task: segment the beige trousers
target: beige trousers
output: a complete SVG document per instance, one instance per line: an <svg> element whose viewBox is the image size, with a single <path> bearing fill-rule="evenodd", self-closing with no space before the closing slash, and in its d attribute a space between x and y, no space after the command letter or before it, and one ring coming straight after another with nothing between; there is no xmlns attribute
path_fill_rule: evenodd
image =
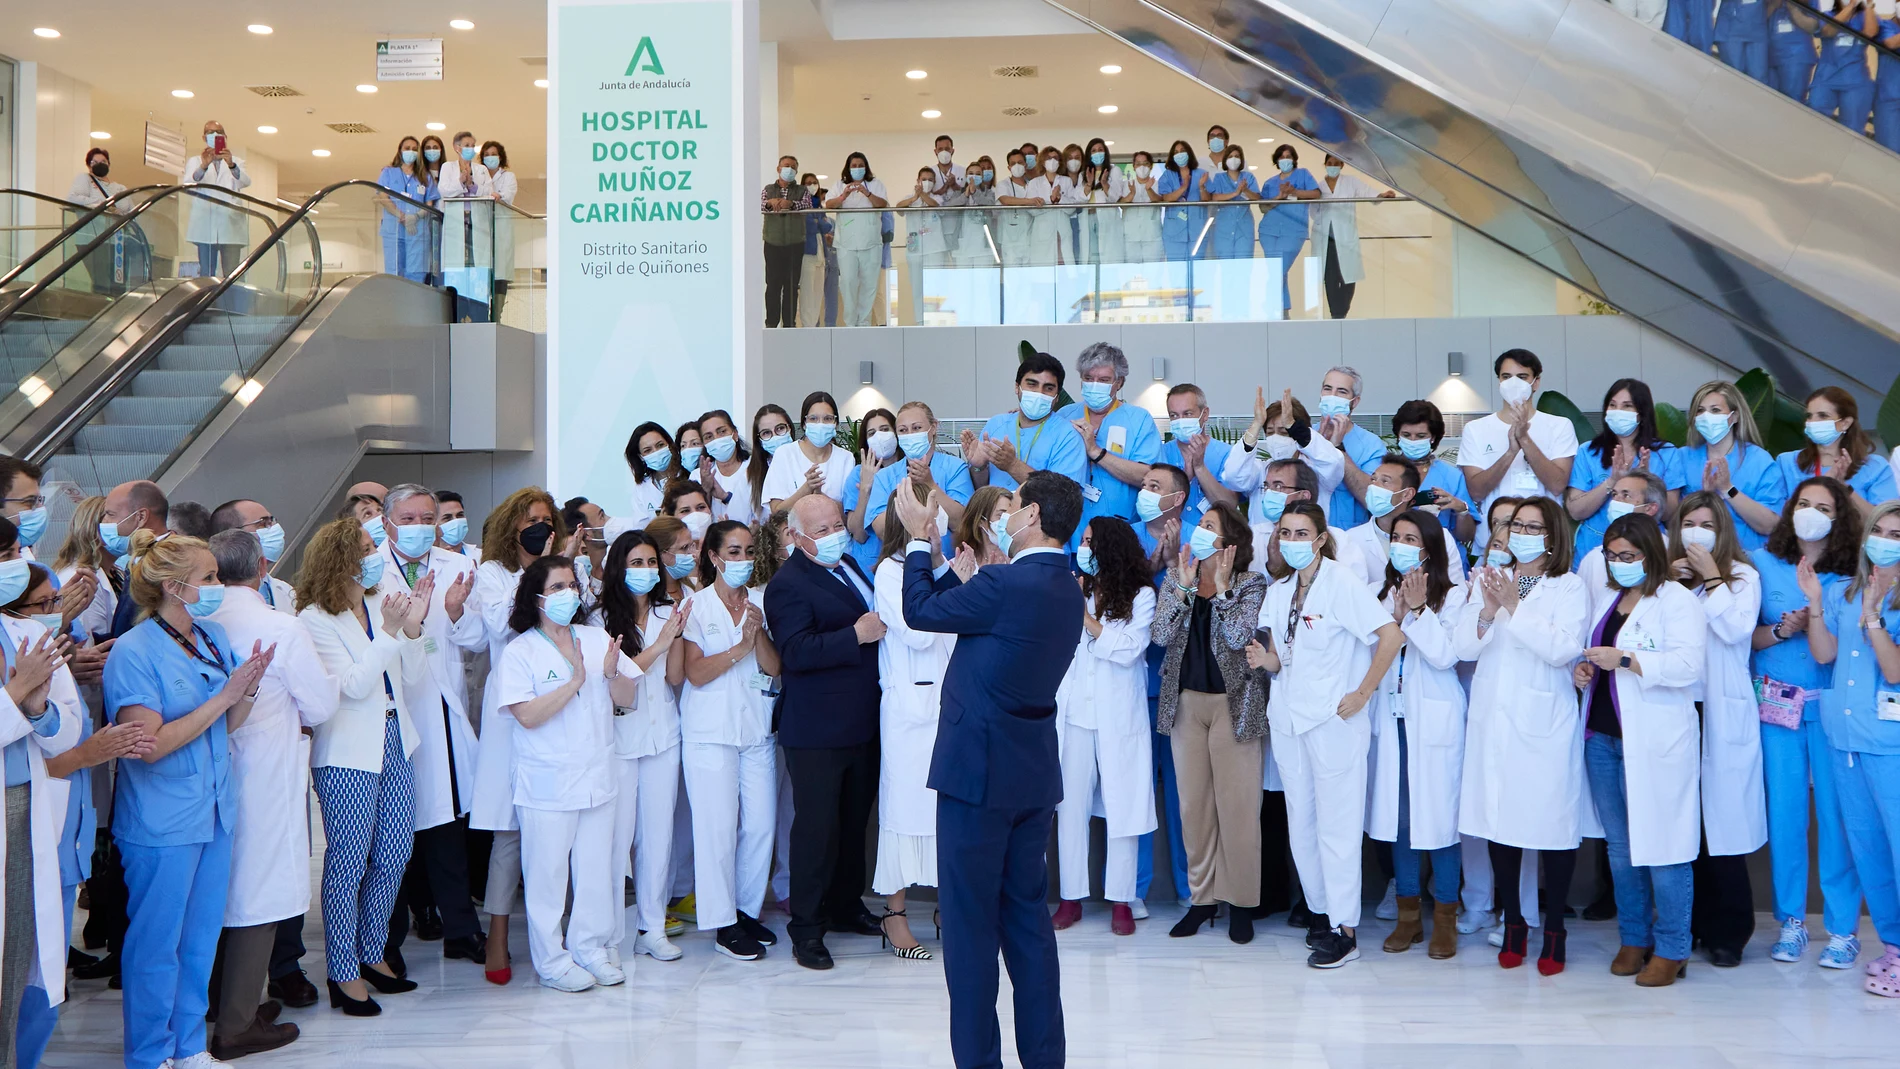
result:
<svg viewBox="0 0 1900 1069"><path fill-rule="evenodd" d="M1176 772L1192 902L1201 906L1219 901L1247 909L1259 905L1261 869L1260 808L1262 803L1263 749L1262 740L1236 741L1226 695L1183 690L1170 740Z"/></svg>

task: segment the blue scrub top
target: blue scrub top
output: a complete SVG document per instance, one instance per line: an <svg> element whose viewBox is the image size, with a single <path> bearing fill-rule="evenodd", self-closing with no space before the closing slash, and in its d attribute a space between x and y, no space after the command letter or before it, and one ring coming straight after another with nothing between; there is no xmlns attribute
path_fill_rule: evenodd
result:
<svg viewBox="0 0 1900 1069"><path fill-rule="evenodd" d="M1726 0L1717 12L1714 27L1715 40L1723 41L1766 43L1768 28L1764 12L1768 5L1762 0Z"/></svg>
<svg viewBox="0 0 1900 1069"><path fill-rule="evenodd" d="M1368 474L1375 470L1389 450L1385 442L1377 435L1355 424L1341 442L1340 448L1349 462ZM1366 522L1371 518L1364 506L1351 492L1343 476L1333 493L1328 514L1330 525L1344 529L1350 529ZM1313 433L1319 434L1316 422Z"/></svg>
<svg viewBox="0 0 1900 1069"><path fill-rule="evenodd" d="M392 165L383 167L376 182L384 188L417 201L426 202L430 187L397 167ZM402 225L394 215L385 210L381 214L381 229L386 233L392 233ZM399 203L398 207L405 211L413 209L414 205L403 205Z"/></svg>
<svg viewBox="0 0 1900 1069"><path fill-rule="evenodd" d="M1080 485L1086 483L1088 464L1081 438L1071 423L1053 413L1039 423L1027 428L1018 426L1018 413L1002 413L986 421L982 434L990 438L1008 439L1015 445L1018 456L1030 469L1054 471L1069 477ZM1019 487L1014 477L993 464L989 470L989 483L1013 492Z"/></svg>
<svg viewBox="0 0 1900 1069"><path fill-rule="evenodd" d="M1243 235L1250 239L1253 221L1252 202L1245 199L1231 200L1214 209L1217 232L1228 235ZM1210 194L1230 194L1237 188L1244 188L1256 194L1260 191L1254 175L1243 170L1237 177L1224 171L1210 172L1206 191Z"/></svg>
<svg viewBox="0 0 1900 1069"><path fill-rule="evenodd" d="M1772 52L1780 63L1790 56L1799 64L1813 64L1815 57L1815 39L1795 24L1784 6L1776 10L1769 20L1769 38Z"/></svg>
<svg viewBox="0 0 1900 1069"><path fill-rule="evenodd" d="M228 835L234 817L226 720L220 716L197 737L157 761L121 760L118 767L112 831L120 842L148 848L210 843L219 824ZM104 666L103 687L108 721L115 724L121 707L139 705L156 710L167 724L202 706L221 688L239 661L224 630L212 621L195 621L193 638L205 659L222 665L220 669L190 655L151 617L120 636Z"/></svg>
<svg viewBox="0 0 1900 1069"><path fill-rule="evenodd" d="M1468 508L1475 507L1471 499L1466 478L1460 468L1440 458L1434 457L1427 471L1421 480L1420 490L1439 490L1466 503ZM1446 509L1438 514L1441 526L1455 534L1456 521L1459 513ZM1461 567L1463 561L1457 562Z"/></svg>
<svg viewBox="0 0 1900 1069"><path fill-rule="evenodd" d="M1752 444L1737 441L1729 450L1731 484L1751 499L1774 512L1780 512L1788 496L1779 465L1766 451ZM1706 445L1674 450L1676 477L1688 493L1704 489L1702 478L1709 455ZM1740 548L1748 552L1765 545L1766 536L1758 533L1738 516L1731 503L1730 510Z"/></svg>
<svg viewBox="0 0 1900 1069"><path fill-rule="evenodd" d="M1150 466L1161 457L1161 440L1152 412L1122 400L1102 416L1096 442L1099 447L1132 462ZM1098 496L1094 501L1086 488L1083 497L1082 520L1071 544L1079 546L1080 532L1090 518L1100 515L1117 516L1132 524L1139 522L1135 507L1140 487L1126 483L1102 466L1087 462L1087 449L1084 445L1085 477L1080 483L1084 488L1093 487ZM1084 419L1085 405L1077 402L1058 411L1053 417L1068 424ZM1119 441L1112 438L1119 431Z"/></svg>
<svg viewBox="0 0 1900 1069"><path fill-rule="evenodd" d="M1263 204L1261 217L1258 226L1258 236L1264 248L1270 240L1290 241L1295 240L1304 241L1308 235L1308 201L1296 200L1278 202L1286 186L1302 191L1314 191L1320 188L1314 176L1304 168L1297 168L1285 175L1276 173L1265 182L1261 193L1272 205Z"/></svg>
<svg viewBox="0 0 1900 1069"><path fill-rule="evenodd" d="M1198 232L1204 218L1202 209L1181 207L1184 203L1200 202L1200 184L1202 176L1209 173L1197 166L1187 175L1187 192L1181 201L1164 205L1163 224L1164 238L1177 241L1191 240L1188 234L1189 229ZM1182 179L1171 166L1163 166L1153 191L1159 196L1172 193L1182 188Z"/></svg>
<svg viewBox="0 0 1900 1069"><path fill-rule="evenodd" d="M1900 693L1900 685L1888 684L1879 670L1876 656L1866 635L1861 628L1862 594L1849 594L1850 583L1842 580L1825 596L1825 619L1830 631L1837 637L1838 651L1833 666L1831 684L1821 697L1821 720L1830 745L1845 752L1891 756L1900 755L1900 720L1880 720L1877 714L1878 696L1881 692ZM1900 638L1900 611L1888 606L1881 611L1881 620L1891 638Z"/></svg>
<svg viewBox="0 0 1900 1069"><path fill-rule="evenodd" d="M1900 60L1887 53L1881 53L1877 60L1876 84L1877 88L1876 99L1882 101L1900 100ZM1900 19L1880 19L1879 24L1879 37L1884 41L1900 33Z"/></svg>
<svg viewBox="0 0 1900 1069"><path fill-rule="evenodd" d="M871 504L867 500L865 517L866 539L861 543L852 540L848 542L848 551L857 561L867 576L873 573L881 547L881 542L871 518ZM847 509L855 506L861 483L861 464L855 464L849 472L843 484L842 497ZM891 466L900 469L904 467L901 461ZM873 493L875 497L875 476L873 482Z"/></svg>
<svg viewBox="0 0 1900 1069"><path fill-rule="evenodd" d="M1867 46L1858 38L1848 33L1839 33L1832 36L1820 37L1819 58L1812 85L1840 89L1853 89L1869 85L1872 79L1867 64Z"/></svg>
<svg viewBox="0 0 1900 1069"><path fill-rule="evenodd" d="M1802 687L1812 693L1804 712L1804 721L1818 720L1821 693L1828 685L1833 672L1831 666L1818 664L1813 658L1807 635L1805 631L1775 645L1754 651L1751 660L1751 672L1783 683ZM1749 555L1760 577L1762 595L1758 622L1760 626L1773 627L1779 623L1784 613L1797 611L1807 605L1807 598L1799 589L1796 579L1797 565L1785 562L1762 547ZM1820 574L1824 602L1835 594L1834 587L1844 582L1844 576Z"/></svg>
<svg viewBox="0 0 1900 1069"><path fill-rule="evenodd" d="M891 495L908 473L908 463L898 462L881 469L873 478L871 498L866 507L867 542L858 548L858 559L868 575L873 574L881 541L872 529L876 521L887 509ZM930 468L933 478L946 495L960 504L967 504L973 490L967 463L949 453L933 449L930 461ZM857 493L858 470L854 468L847 481L846 496ZM954 530L944 537L946 556L954 556ZM862 552L867 546L872 550L868 555Z"/></svg>
<svg viewBox="0 0 1900 1069"><path fill-rule="evenodd" d="M1183 511L1183 522L1191 525L1198 524L1206 507L1206 499L1199 480L1190 473L1189 485ZM1216 478L1225 467L1232 444L1210 437L1203 458L1203 465L1213 472ZM1165 463L1184 470L1179 442L1171 437L1161 443L1154 463ZM1136 521L1138 533L1141 527L1140 521Z"/></svg>
<svg viewBox="0 0 1900 1069"><path fill-rule="evenodd" d="M1900 496L1888 459L1873 451L1846 481L1849 487L1870 503L1876 506ZM1818 475L1818 471L1811 469L1803 470L1799 465L1799 449L1778 455L1776 459L1787 495L1792 495L1794 488L1806 479Z"/></svg>
<svg viewBox="0 0 1900 1069"><path fill-rule="evenodd" d="M1573 459L1569 487L1584 492L1592 491L1609 476L1609 466L1589 443L1581 443ZM1666 490L1681 491L1684 485L1684 474L1675 455L1677 447L1663 443L1651 447L1650 470L1664 481ZM1576 536L1575 555L1578 560L1590 550L1600 546L1609 521L1607 514L1608 495L1594 515L1580 522Z"/></svg>

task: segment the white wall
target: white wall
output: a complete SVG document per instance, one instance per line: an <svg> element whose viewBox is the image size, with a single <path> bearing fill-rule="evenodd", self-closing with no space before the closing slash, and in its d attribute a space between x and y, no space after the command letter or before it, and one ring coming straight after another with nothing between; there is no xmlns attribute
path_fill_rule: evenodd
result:
<svg viewBox="0 0 1900 1069"><path fill-rule="evenodd" d="M20 63L18 109L15 119L17 176L32 190L54 196L65 196L74 176L82 172L85 155L91 144L91 85L37 62Z"/></svg>

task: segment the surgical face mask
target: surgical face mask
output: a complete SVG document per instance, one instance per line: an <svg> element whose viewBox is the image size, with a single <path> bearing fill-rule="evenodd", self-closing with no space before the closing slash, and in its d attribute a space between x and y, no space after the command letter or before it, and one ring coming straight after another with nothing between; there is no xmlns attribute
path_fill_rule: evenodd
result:
<svg viewBox="0 0 1900 1069"><path fill-rule="evenodd" d="M1024 164L1019 163L1010 165L1010 171L1013 177L1019 179L1023 178L1026 173L1026 168Z"/></svg>
<svg viewBox="0 0 1900 1069"><path fill-rule="evenodd" d="M1205 560L1216 552L1218 537L1214 531L1204 527L1195 527L1190 535L1189 548L1196 560Z"/></svg>
<svg viewBox="0 0 1900 1069"><path fill-rule="evenodd" d="M1369 512L1374 518L1382 517L1390 513L1394 507L1393 503L1394 493L1387 488L1375 485L1368 485L1365 494L1365 503Z"/></svg>
<svg viewBox="0 0 1900 1069"><path fill-rule="evenodd" d="M702 539L714 521L710 512L691 512L678 517L695 540Z"/></svg>
<svg viewBox="0 0 1900 1069"><path fill-rule="evenodd" d="M441 159L442 153L440 149L425 149L423 153L425 160L430 163L436 163Z"/></svg>
<svg viewBox="0 0 1900 1069"><path fill-rule="evenodd" d="M1339 165L1326 165L1324 169L1326 176L1332 178L1338 178L1344 169Z"/></svg>
<svg viewBox="0 0 1900 1069"><path fill-rule="evenodd" d="M764 437L759 439L759 444L765 451L769 457L775 454L778 450L792 441L791 433L784 433Z"/></svg>
<svg viewBox="0 0 1900 1069"><path fill-rule="evenodd" d="M462 159L466 161L474 161L478 150L473 146L466 146L459 149L459 153Z"/></svg>
<svg viewBox="0 0 1900 1069"><path fill-rule="evenodd" d="M1281 491L1269 489L1262 489L1257 496L1262 514L1269 522L1277 523L1278 519L1283 515L1288 502L1289 495Z"/></svg>
<svg viewBox="0 0 1900 1069"><path fill-rule="evenodd" d="M406 558L417 559L425 556L434 543L436 536L436 527L432 524L408 524L396 526L396 552Z"/></svg>
<svg viewBox="0 0 1900 1069"><path fill-rule="evenodd" d="M1629 410L1612 410L1604 412L1604 424L1611 432L1619 437L1627 437L1635 432L1639 424L1639 413Z"/></svg>
<svg viewBox="0 0 1900 1069"><path fill-rule="evenodd" d="M1502 568L1512 565L1512 555L1505 549L1493 548L1487 552L1486 561L1490 566Z"/></svg>
<svg viewBox="0 0 1900 1069"><path fill-rule="evenodd" d="M522 548L532 555L541 555L553 535L553 526L546 522L535 522L518 533L518 541Z"/></svg>
<svg viewBox="0 0 1900 1069"><path fill-rule="evenodd" d="M731 459L736 451L736 439L730 435L721 437L710 438L705 441L704 447L709 455L717 462L723 463Z"/></svg>
<svg viewBox="0 0 1900 1069"><path fill-rule="evenodd" d="M1044 418L1051 412L1052 398L1043 393L1031 391L1022 391L1019 395L1019 404L1021 415L1032 421L1038 421Z"/></svg>
<svg viewBox="0 0 1900 1069"><path fill-rule="evenodd" d="M465 516L458 516L446 521L439 525L439 529L441 540L451 546L461 546L465 540L469 529L469 522Z"/></svg>
<svg viewBox="0 0 1900 1069"><path fill-rule="evenodd" d="M753 571L754 561L749 560L727 560L722 563L721 570L722 578L727 585L736 588L744 588L749 582Z"/></svg>
<svg viewBox="0 0 1900 1069"><path fill-rule="evenodd" d="M1708 444L1717 444L1727 437L1730 432L1730 420L1728 415L1706 412L1697 415L1694 421L1696 429Z"/></svg>
<svg viewBox="0 0 1900 1069"><path fill-rule="evenodd" d="M850 168L850 179L855 182L863 180L866 172L866 168L859 166L854 166Z"/></svg>
<svg viewBox="0 0 1900 1069"><path fill-rule="evenodd" d="M663 447L641 455L642 462L649 471L655 473L664 473L672 467L673 455L671 449Z"/></svg>
<svg viewBox="0 0 1900 1069"><path fill-rule="evenodd" d="M567 625L572 621L580 606L580 595L578 591L570 588L541 596L542 609L546 616L557 625Z"/></svg>
<svg viewBox="0 0 1900 1069"><path fill-rule="evenodd" d="M1109 383L1091 382L1083 382L1080 387L1083 402L1092 411L1102 411L1113 401L1113 385Z"/></svg>
<svg viewBox="0 0 1900 1069"><path fill-rule="evenodd" d="M795 182L797 177L795 168L781 168L779 171L779 176L782 182L789 184Z"/></svg>
<svg viewBox="0 0 1900 1069"><path fill-rule="evenodd" d="M1173 438L1178 441L1185 441L1192 438L1201 433L1202 427L1201 420L1197 418L1185 417L1170 419L1170 431Z"/></svg>
<svg viewBox="0 0 1900 1069"><path fill-rule="evenodd" d="M1076 158L1071 158L1066 161L1066 167L1069 173L1074 174L1079 172L1082 167L1082 160L1078 157Z"/></svg>
<svg viewBox="0 0 1900 1069"><path fill-rule="evenodd" d="M1636 506L1628 502L1616 500L1610 500L1605 507L1607 520L1612 522L1636 511Z"/></svg>
<svg viewBox="0 0 1900 1069"><path fill-rule="evenodd" d="M982 173L982 178L984 183L987 184L993 181L995 170L987 168Z"/></svg>
<svg viewBox="0 0 1900 1069"><path fill-rule="evenodd" d="M102 522L99 526L99 535L108 552L115 556L123 556L129 551L130 535L120 533L118 524L111 522Z"/></svg>
<svg viewBox="0 0 1900 1069"><path fill-rule="evenodd" d="M418 156L417 150L405 149L400 152L402 162L406 165L412 165L416 160Z"/></svg>
<svg viewBox="0 0 1900 1069"><path fill-rule="evenodd" d="M1106 153L1099 151L1095 151L1090 154L1090 162L1092 166L1100 167L1105 163L1106 157Z"/></svg>
<svg viewBox="0 0 1900 1069"><path fill-rule="evenodd" d="M28 618L44 627L49 631L57 635L62 632L64 622L61 614L56 613L48 614L31 614Z"/></svg>
<svg viewBox="0 0 1900 1069"><path fill-rule="evenodd" d="M1900 562L1900 541L1880 536L1869 535L1866 541L1864 551L1869 560L1877 566L1888 567Z"/></svg>
<svg viewBox="0 0 1900 1069"><path fill-rule="evenodd" d="M1546 553L1546 536L1511 533L1509 537L1510 552L1517 562L1526 563L1537 559Z"/></svg>
<svg viewBox="0 0 1900 1069"><path fill-rule="evenodd" d="M492 172L500 170L501 165L501 160L499 156L495 155L483 156L482 161L486 169Z"/></svg>
<svg viewBox="0 0 1900 1069"><path fill-rule="evenodd" d="M1394 542L1389 545L1388 557L1393 568L1403 575L1409 573L1418 567L1422 561L1423 552L1421 547Z"/></svg>
<svg viewBox="0 0 1900 1069"><path fill-rule="evenodd" d="M880 460L886 460L896 452L896 435L890 430L879 430L871 434L867 440L874 457Z"/></svg>
<svg viewBox="0 0 1900 1069"><path fill-rule="evenodd" d="M1174 153L1172 158L1174 165L1178 168L1187 168L1192 154L1185 152Z"/></svg>
<svg viewBox="0 0 1900 1069"><path fill-rule="evenodd" d="M1223 138L1217 137L1212 137L1208 140L1207 145L1209 152L1216 155L1224 150L1226 143Z"/></svg>
<svg viewBox="0 0 1900 1069"><path fill-rule="evenodd" d="M655 568L629 568L624 573L624 583L629 592L636 595L646 595L659 583L659 570Z"/></svg>
<svg viewBox="0 0 1900 1069"><path fill-rule="evenodd" d="M1609 561L1607 565L1608 572L1618 586L1627 589L1636 587L1644 581L1646 570L1643 561L1624 562L1620 561Z"/></svg>
<svg viewBox="0 0 1900 1069"><path fill-rule="evenodd" d="M690 473L697 469L704 454L704 448L699 446L681 448L679 458L681 466Z"/></svg>
<svg viewBox="0 0 1900 1069"><path fill-rule="evenodd" d="M936 157L940 164L947 165L951 163L954 154L949 150L942 150L937 152Z"/></svg>
<svg viewBox="0 0 1900 1069"><path fill-rule="evenodd" d="M1058 170L1058 161L1052 158L1043 161L1044 170L1048 173L1053 174Z"/></svg>
<svg viewBox="0 0 1900 1069"><path fill-rule="evenodd" d="M1529 382L1516 376L1510 376L1500 380L1498 389L1501 398L1507 403L1514 405L1520 404L1528 400L1532 396L1533 390Z"/></svg>
<svg viewBox="0 0 1900 1069"><path fill-rule="evenodd" d="M835 423L808 423L804 424L804 433L806 441L814 446L822 448L829 445L835 439L837 428Z"/></svg>
<svg viewBox="0 0 1900 1069"><path fill-rule="evenodd" d="M1298 443L1288 435L1277 433L1264 436L1258 444L1257 451L1275 462L1292 459L1298 452Z"/></svg>
<svg viewBox="0 0 1900 1069"><path fill-rule="evenodd" d="M1289 157L1284 157L1275 162L1280 173L1290 173L1294 167L1294 161ZM1329 168L1329 173L1336 173L1336 171Z"/></svg>
<svg viewBox="0 0 1900 1069"><path fill-rule="evenodd" d="M1712 550L1715 544L1716 538L1715 532L1707 528L1686 526L1681 529L1680 535L1685 546L1696 546L1706 550Z"/></svg>
<svg viewBox="0 0 1900 1069"><path fill-rule="evenodd" d="M1147 165L1137 165L1134 170L1135 175L1138 180L1145 180L1151 175L1151 168Z"/></svg>
<svg viewBox="0 0 1900 1069"><path fill-rule="evenodd" d="M693 555L682 553L676 553L667 568L668 575L674 579L682 579L693 573L695 562Z"/></svg>
<svg viewBox="0 0 1900 1069"><path fill-rule="evenodd" d="M374 589L381 581L385 566L384 559L380 553L373 553L361 559L356 583L366 590Z"/></svg>
<svg viewBox="0 0 1900 1069"><path fill-rule="evenodd" d="M1351 400L1347 397L1335 394L1327 394L1320 397L1318 405L1318 412L1323 417L1337 417L1349 415L1351 409Z"/></svg>
<svg viewBox="0 0 1900 1069"><path fill-rule="evenodd" d="M194 618L205 618L216 612L224 600L225 588L218 584L206 584L195 588L198 595L197 600L186 605L188 614Z"/></svg>
<svg viewBox="0 0 1900 1069"><path fill-rule="evenodd" d="M921 433L903 434L898 436L898 443L907 459L921 459L931 451L932 445L931 436L927 433Z"/></svg>
<svg viewBox="0 0 1900 1069"><path fill-rule="evenodd" d="M37 543L42 536L48 523L49 511L46 505L31 509L25 510L12 518L18 529L18 542L23 546L31 547Z"/></svg>
<svg viewBox="0 0 1900 1069"><path fill-rule="evenodd" d="M813 540L813 560L826 567L837 564L844 555L849 543L849 533L840 529Z"/></svg>
<svg viewBox="0 0 1900 1069"><path fill-rule="evenodd" d="M1091 546L1083 545L1077 549L1077 566L1083 574L1093 576L1098 574L1098 563Z"/></svg>
<svg viewBox="0 0 1900 1069"><path fill-rule="evenodd" d="M89 169L93 175L100 178L104 178L109 173L110 165L103 161L99 161L92 164Z"/></svg>
<svg viewBox="0 0 1900 1069"><path fill-rule="evenodd" d="M1008 530L1009 521L1013 514L1009 513L1003 513L991 522L991 534L999 550L1007 557L1010 553L1013 541L1013 534Z"/></svg>
<svg viewBox="0 0 1900 1069"><path fill-rule="evenodd" d="M1795 510L1791 518L1793 531L1797 538L1803 541L1818 541L1826 537L1831 531L1833 524L1833 518L1812 507L1802 507Z"/></svg>
<svg viewBox="0 0 1900 1069"><path fill-rule="evenodd" d="M1138 492L1136 503L1136 509L1138 517L1145 522L1150 522L1160 517L1165 509L1162 504L1163 496L1154 490L1144 489Z"/></svg>
<svg viewBox="0 0 1900 1069"><path fill-rule="evenodd" d="M816 197L820 187L814 183L804 185L805 189L809 195Z"/></svg>
<svg viewBox="0 0 1900 1069"><path fill-rule="evenodd" d="M1836 422L1831 420L1814 420L1805 422L1804 431L1807 438L1816 445L1823 446L1831 445L1841 437L1842 431L1836 426Z"/></svg>
<svg viewBox="0 0 1900 1069"><path fill-rule="evenodd" d="M23 558L17 558L10 561L0 563L0 603L10 604L25 593L30 579L30 562Z"/></svg>
<svg viewBox="0 0 1900 1069"><path fill-rule="evenodd" d="M280 560L285 544L285 531L281 524L273 523L272 525L256 532L264 558L268 561Z"/></svg>
<svg viewBox="0 0 1900 1069"><path fill-rule="evenodd" d="M380 548L384 543L387 537L384 518L380 515L362 523L364 530L371 536L374 546Z"/></svg>
<svg viewBox="0 0 1900 1069"><path fill-rule="evenodd" d="M1401 438L1398 443L1400 450L1408 459L1416 461L1422 459L1432 451L1432 443L1429 438L1421 439Z"/></svg>
<svg viewBox="0 0 1900 1069"><path fill-rule="evenodd" d="M1296 571L1300 571L1311 565L1317 558L1314 541L1296 541L1282 540L1279 544L1281 557L1286 564Z"/></svg>
<svg viewBox="0 0 1900 1069"><path fill-rule="evenodd" d="M1238 171L1242 166L1242 160L1238 157L1229 157L1225 162L1225 169L1232 172Z"/></svg>

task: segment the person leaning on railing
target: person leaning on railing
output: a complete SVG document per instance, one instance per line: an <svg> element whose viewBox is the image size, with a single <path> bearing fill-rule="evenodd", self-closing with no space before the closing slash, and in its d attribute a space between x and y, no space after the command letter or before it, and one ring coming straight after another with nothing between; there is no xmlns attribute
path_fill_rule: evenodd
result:
<svg viewBox="0 0 1900 1069"><path fill-rule="evenodd" d="M776 178L761 191L762 224L766 283L765 302L765 327L793 326L797 319L800 274L807 243L806 219L794 213L813 207L810 195L800 182L797 157L788 155L779 158Z"/></svg>

